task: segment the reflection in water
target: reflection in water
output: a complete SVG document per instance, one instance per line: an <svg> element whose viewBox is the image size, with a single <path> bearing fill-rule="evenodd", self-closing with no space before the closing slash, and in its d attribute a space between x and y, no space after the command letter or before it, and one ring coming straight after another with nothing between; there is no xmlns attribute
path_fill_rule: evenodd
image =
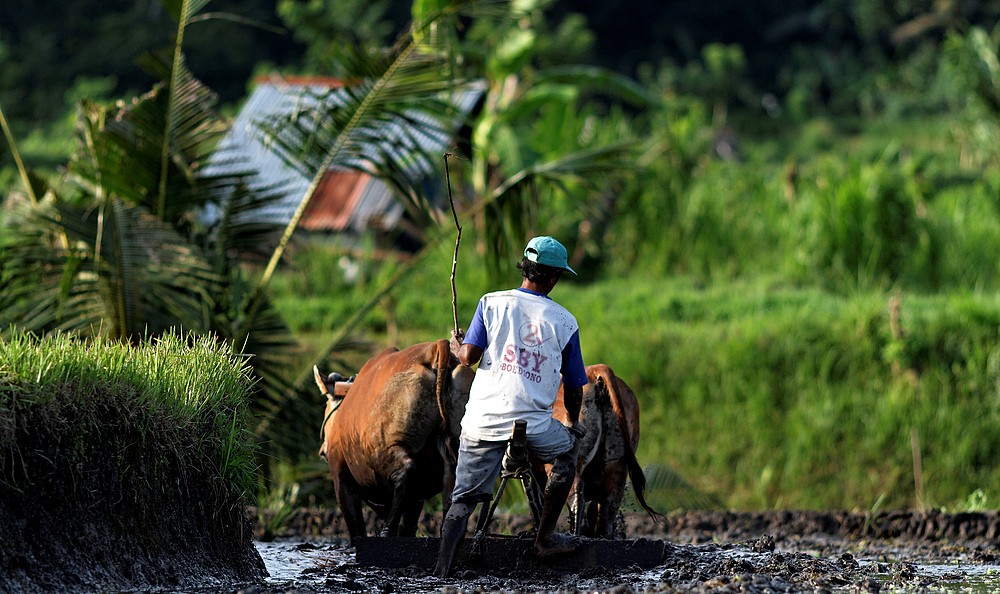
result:
<svg viewBox="0 0 1000 594"><path fill-rule="evenodd" d="M338 542L323 543L296 541L284 542L255 542L256 547L263 560L269 575L268 583L282 583L293 581L300 583L324 583L328 573L339 565L354 561L353 550Z"/></svg>

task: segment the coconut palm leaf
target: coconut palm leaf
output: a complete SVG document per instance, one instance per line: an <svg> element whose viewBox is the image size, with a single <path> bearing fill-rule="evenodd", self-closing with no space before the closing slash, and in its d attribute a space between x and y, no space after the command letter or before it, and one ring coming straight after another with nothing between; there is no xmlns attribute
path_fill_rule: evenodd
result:
<svg viewBox="0 0 1000 594"><path fill-rule="evenodd" d="M498 248L490 252L488 262L494 272L499 272L499 263L516 251L537 224L538 205L542 202L541 194L561 193L570 203L576 203L579 210L586 211L586 201L579 197L598 193L602 183L634 168L635 141L626 140L555 156L551 158L533 163L519 170L497 176L497 185L491 189L485 206L484 231L488 242Z"/></svg>
<svg viewBox="0 0 1000 594"><path fill-rule="evenodd" d="M99 331L134 341L146 333L156 334L176 325L196 329L207 316L206 287L218 282L210 265L170 227L161 223L142 208L111 199L106 209L64 204L42 204L14 217L20 233L2 245L5 280L5 299L0 319L34 331L78 330L88 334ZM95 256L99 251L105 255L99 259Z"/></svg>
<svg viewBox="0 0 1000 594"><path fill-rule="evenodd" d="M719 510L725 508L724 504L716 494L695 488L670 466L662 464L653 464L643 469L646 479L646 500L654 502L658 508L672 511L679 510ZM630 506L636 507L634 492L629 491Z"/></svg>
<svg viewBox="0 0 1000 594"><path fill-rule="evenodd" d="M585 92L619 100L635 108L648 108L660 105L663 100L648 89L630 78L605 68L587 65L566 65L539 70L535 75L536 81L555 84L567 84L578 88Z"/></svg>
<svg viewBox="0 0 1000 594"><path fill-rule="evenodd" d="M1 106L0 106L0 128L3 132L10 151L14 159L23 185L29 199L32 203L36 203L38 199L27 169L24 165L17 144L14 139ZM4 197L0 195L0 206L3 206Z"/></svg>
<svg viewBox="0 0 1000 594"><path fill-rule="evenodd" d="M491 201L483 217L484 241L497 249L487 251L489 267L494 274L530 233L538 232L539 216L544 213L547 234L567 233L570 225L557 226L553 214L568 222L575 211L577 220L585 218L603 198L607 187L635 168L634 146L627 136L609 139L593 132L604 119L587 99L600 96L605 110L609 102L622 103L641 109L657 104L658 99L626 77L601 68L579 65L539 68L539 54L545 51L544 20L540 12L548 2L527 0L511 7L505 16L472 26L471 44L465 48L477 70L475 76L486 82L487 94L483 111L474 127L471 180L477 198Z"/></svg>
<svg viewBox="0 0 1000 594"><path fill-rule="evenodd" d="M179 227L191 224L192 214L219 196L203 186L205 182L193 173L207 159L212 147L225 131L222 119L213 111L214 95L185 71L178 89L184 94L175 101L177 131L164 138L162 124L167 117L169 100L166 86L161 84L129 104L111 107L85 102L80 106L81 117L77 131L82 143L88 150L78 152L70 164L76 183L86 184L88 193L95 196L117 196L129 203L142 206L155 213L159 210L159 198L151 188L157 188L160 182L161 156L162 145L171 145L167 191L169 195L158 218Z"/></svg>
<svg viewBox="0 0 1000 594"><path fill-rule="evenodd" d="M440 114L452 112L447 95L460 89L462 83L454 70L447 44L455 37L441 32L456 27L461 16L497 3L489 0L454 0L443 5L436 2L419 2L427 18L416 22L410 32L391 51L380 54L352 51L341 55L343 89L326 97L318 97L315 104L304 104L303 110L283 119L262 123L262 127L273 140L276 149L292 166L299 166L313 180L303 194L262 277L260 296L268 283L312 195L325 172L335 165L357 169L367 169L372 160L384 155L396 155L418 141L420 133L439 133L447 128L440 124ZM414 179L393 179L393 186L407 188L406 196L422 196L423 188ZM420 122L420 132L412 132L409 125ZM372 151L372 141L379 147Z"/></svg>
<svg viewBox="0 0 1000 594"><path fill-rule="evenodd" d="M266 258L280 228L239 217L281 197L280 187L251 194L244 182L253 172L211 177L197 175L225 125L213 109L215 96L189 73L181 60L168 61L162 55L147 57L146 64L153 72L170 73L171 86L164 84L130 102L109 106L90 103L81 104L78 132L81 147L70 164L68 184L52 204L20 219L50 228L35 235L32 243L5 246L3 260L19 261L18 253L34 248L51 250L51 264L45 271L48 300L28 300L28 292L5 293L3 318L41 329L93 326L125 338L171 326L182 326L201 333L216 332L242 346L254 344L253 332L267 333L269 343L288 350L294 343L285 327L275 323L268 303L260 305L263 323L246 317L247 290L239 266L240 259ZM282 392L281 363L261 356L253 364L274 367L261 372L263 388ZM8 264L4 272L6 285L27 287L40 276L28 267ZM84 308L76 303L101 304ZM191 14L197 3L185 9Z"/></svg>
<svg viewBox="0 0 1000 594"><path fill-rule="evenodd" d="M95 277L80 270L85 257L75 249L53 249L53 243L67 244L57 237L58 233L25 216L26 206L22 205L5 219L6 227L0 235L0 332L9 333L11 324L32 332L43 332L53 328L87 329L92 325L97 326L103 319L104 310L99 300L92 299L97 287L92 287Z"/></svg>
<svg viewBox="0 0 1000 594"><path fill-rule="evenodd" d="M332 166L360 170L377 175L399 191L397 196L416 221L427 221L432 210L420 180L433 170L434 163L424 147L443 144L449 139L456 125L454 103L449 97L460 90L440 67L440 62L424 56L411 58L395 68L393 79L378 78L378 73L394 66L383 56L375 56L363 63L357 58L352 59L354 72L343 75L356 82L328 92L308 94L301 98L302 108L292 113L276 116L259 123L271 139L274 150L290 165L309 178L320 176Z"/></svg>

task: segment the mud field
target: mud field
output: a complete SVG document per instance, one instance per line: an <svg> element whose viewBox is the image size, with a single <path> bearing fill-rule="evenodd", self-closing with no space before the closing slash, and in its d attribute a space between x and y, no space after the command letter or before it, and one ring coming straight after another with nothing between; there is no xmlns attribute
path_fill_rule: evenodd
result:
<svg viewBox="0 0 1000 594"><path fill-rule="evenodd" d="M458 567L446 581L433 577L426 568L415 566L398 569L362 568L340 530L340 515L330 510L302 510L291 514L277 534L264 530L269 515L261 511L256 531L256 545L271 575L265 583L240 589L241 594L380 592L387 593L600 593L619 594L647 592L696 593L773 593L1000 592L1000 516L995 512L952 514L907 511L861 514L838 512L709 512L672 515L664 528L637 514L624 517L624 538L664 540L663 562L654 567L584 567L576 571L536 570L491 572ZM493 531L514 536L529 527L520 516L500 516ZM418 536L436 536L438 517L426 513ZM371 520L369 534L377 527Z"/></svg>

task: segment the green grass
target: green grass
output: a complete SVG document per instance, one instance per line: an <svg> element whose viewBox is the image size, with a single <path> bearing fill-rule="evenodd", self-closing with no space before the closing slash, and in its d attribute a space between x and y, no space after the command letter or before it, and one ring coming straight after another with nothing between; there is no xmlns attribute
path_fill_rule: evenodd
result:
<svg viewBox="0 0 1000 594"><path fill-rule="evenodd" d="M219 477L230 489L250 498L256 483L256 471L246 431L246 406L252 384L244 358L207 336L198 338L168 334L133 347L99 337L85 341L63 333L37 339L34 335L14 332L8 341L0 342L0 446L14 446L19 417L27 408L52 406L77 411L64 428L70 435L100 427L102 420L98 412L102 400L129 408L137 423L135 430L143 441L162 441L166 447L186 450L208 444L217 455L216 464ZM169 432L153 434L151 427L170 427Z"/></svg>
<svg viewBox="0 0 1000 594"><path fill-rule="evenodd" d="M639 459L644 466L672 468L698 491L718 497L727 507L749 509L788 508L836 508L865 510L881 499L883 508L917 507L909 432L916 428L920 438L926 505L955 506L979 488L991 495L1000 475L989 453L1000 450L1000 349L996 335L1000 326L1000 298L968 292L925 295L873 290L837 294L772 275L707 284L697 279L628 277L581 284L562 282L551 295L579 318L585 362L609 364L637 393L642 413ZM393 312L403 328L397 341L402 345L444 337L451 327L450 246L441 248L394 291ZM512 265L507 283L491 286L471 250L463 251L457 276L461 325L466 326L481 292L515 286L519 277ZM379 323L362 328L377 344L387 340ZM891 300L900 295L898 322L891 319ZM278 306L296 308L297 299L285 295Z"/></svg>
<svg viewBox="0 0 1000 594"><path fill-rule="evenodd" d="M14 331L0 343L0 517L14 519L0 524L0 581L36 589L38 584L73 583L101 592L134 582L154 587L182 586L222 579L246 581L259 578L265 571L252 542L252 526L246 515L259 481L246 409L252 384L244 358L210 338L170 334L132 346L100 338L87 341L63 333L41 338Z"/></svg>
<svg viewBox="0 0 1000 594"><path fill-rule="evenodd" d="M901 508L964 505L972 492L995 500L1000 477L991 453L1000 450L1000 268L991 247L1000 244L1000 178L995 146L963 125L963 116L927 115L912 120L880 119L846 122L818 118L783 134L746 139L744 162L699 161L682 193L670 196L677 217L664 219L663 190L651 185L610 225L600 253L582 278L566 277L551 295L579 318L585 363L607 363L634 388L643 409L639 461L652 469L671 468L698 492L711 494L733 508ZM400 346L447 337L452 325L450 274L453 243L444 240L358 327L377 349L391 341ZM321 344L392 272L371 269L360 283L345 285L333 258L314 248L296 256L296 271L276 279L273 296L305 343ZM490 279L474 229L465 229L457 274L459 322L466 326L482 293L518 286L520 277L512 261L503 279ZM924 499L917 501L911 433L918 435ZM340 372L354 373L367 354L354 353ZM323 283L294 278L308 270L324 270Z"/></svg>
<svg viewBox="0 0 1000 594"><path fill-rule="evenodd" d="M986 452L1000 445L996 364L1000 301L992 296L903 296L898 337L893 334L888 294L867 293L845 298L819 291L741 284L698 290L656 281L635 281L620 287L590 287L566 301L570 308L590 316L581 333L586 361L609 363L635 390L643 411L639 457L644 463L668 463L699 488L719 495L732 508L867 508L884 494L886 508L916 507L910 432L915 427L921 438L926 503L949 506L978 488L989 490L999 476Z"/></svg>

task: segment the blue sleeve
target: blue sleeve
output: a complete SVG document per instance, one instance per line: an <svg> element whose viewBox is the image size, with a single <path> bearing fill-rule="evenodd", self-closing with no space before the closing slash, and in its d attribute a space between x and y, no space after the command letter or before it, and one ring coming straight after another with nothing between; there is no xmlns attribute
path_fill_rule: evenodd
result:
<svg viewBox="0 0 1000 594"><path fill-rule="evenodd" d="M487 343L487 333L483 316L483 302L481 298L478 305L473 318L466 333L463 344L471 344L485 350Z"/></svg>
<svg viewBox="0 0 1000 594"><path fill-rule="evenodd" d="M577 330L572 336L562 351L562 367L561 371L564 384L569 387L580 387L585 386L588 382L579 341L579 335Z"/></svg>

